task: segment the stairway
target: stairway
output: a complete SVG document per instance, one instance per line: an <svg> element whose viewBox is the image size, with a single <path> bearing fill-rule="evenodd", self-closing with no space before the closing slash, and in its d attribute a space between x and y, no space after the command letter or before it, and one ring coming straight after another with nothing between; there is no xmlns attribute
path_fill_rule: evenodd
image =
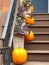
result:
<svg viewBox="0 0 49 65"><path fill-rule="evenodd" d="M35 35L35 39L32 41L24 41L24 48L27 50L28 56L27 62L24 64L22 65L29 65L27 64L32 65L49 65L49 14L47 13L36 13L32 14L32 17L36 18L35 19L35 24L33 25L27 25L28 28L33 31ZM10 65L15 65L13 63ZM14 39L15 41L15 38Z"/></svg>
<svg viewBox="0 0 49 65"><path fill-rule="evenodd" d="M39 61L44 62L48 61L49 63L49 14L45 13L40 14L42 13L35 13L31 15L33 16L32 17L36 18L35 19L35 24L33 25L27 25L28 28L33 31L35 35L35 39L34 40L29 42L25 41L24 47L25 47L26 50L27 48L28 55L28 59L26 59L30 62L33 61L37 61L38 62Z"/></svg>

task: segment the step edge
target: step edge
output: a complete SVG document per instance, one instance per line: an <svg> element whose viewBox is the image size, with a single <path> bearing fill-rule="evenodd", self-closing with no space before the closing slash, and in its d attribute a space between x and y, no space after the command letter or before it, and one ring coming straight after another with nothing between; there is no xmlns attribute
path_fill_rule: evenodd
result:
<svg viewBox="0 0 49 65"><path fill-rule="evenodd" d="M45 28L49 28L49 25L25 25L30 28L35 28L37 27L42 28L40 27Z"/></svg>
<svg viewBox="0 0 49 65"><path fill-rule="evenodd" d="M49 15L49 13L28 13L26 14L33 15Z"/></svg>
<svg viewBox="0 0 49 65"><path fill-rule="evenodd" d="M49 50L27 50L27 53L49 53Z"/></svg>
<svg viewBox="0 0 49 65"><path fill-rule="evenodd" d="M49 35L49 32L34 32L35 35Z"/></svg>
<svg viewBox="0 0 49 65"><path fill-rule="evenodd" d="M49 21L49 19L39 19L41 18L37 19L35 17L35 21ZM34 17L33 16L33 18L34 18Z"/></svg>
<svg viewBox="0 0 49 65"><path fill-rule="evenodd" d="M45 43L44 44L48 43L49 45L49 41L25 41L25 43L40 43L38 44L43 43L41 44Z"/></svg>

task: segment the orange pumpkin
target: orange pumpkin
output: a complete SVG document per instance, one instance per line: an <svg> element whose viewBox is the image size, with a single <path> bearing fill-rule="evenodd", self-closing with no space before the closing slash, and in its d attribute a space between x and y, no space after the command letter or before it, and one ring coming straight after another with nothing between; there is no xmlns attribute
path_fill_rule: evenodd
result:
<svg viewBox="0 0 49 65"><path fill-rule="evenodd" d="M26 41L30 41L34 40L34 34L31 30L29 34L25 34L25 39Z"/></svg>
<svg viewBox="0 0 49 65"><path fill-rule="evenodd" d="M15 48L12 52L12 59L15 64L22 64L26 62L27 58L27 51L23 48Z"/></svg>
<svg viewBox="0 0 49 65"><path fill-rule="evenodd" d="M33 25L35 22L34 18L32 17L26 17L25 20L26 24Z"/></svg>
<svg viewBox="0 0 49 65"><path fill-rule="evenodd" d="M34 6L32 5L30 5L30 8L29 8L31 12L34 12Z"/></svg>

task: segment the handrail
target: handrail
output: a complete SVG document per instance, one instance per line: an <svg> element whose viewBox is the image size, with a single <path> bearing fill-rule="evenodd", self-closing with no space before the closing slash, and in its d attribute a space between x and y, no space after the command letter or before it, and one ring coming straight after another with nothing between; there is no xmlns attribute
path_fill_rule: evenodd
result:
<svg viewBox="0 0 49 65"><path fill-rule="evenodd" d="M6 34L9 22L11 11L13 4L14 0L11 0L10 6L7 17L5 23L2 35L0 38L0 40L6 39L5 38Z"/></svg>
<svg viewBox="0 0 49 65"><path fill-rule="evenodd" d="M19 0L17 0L17 3L15 11L14 19L11 32L9 43L8 47L9 46L10 48L12 44L13 34L14 36L14 31L16 20L18 9Z"/></svg>
<svg viewBox="0 0 49 65"><path fill-rule="evenodd" d="M2 51L7 49L11 48L12 44L13 37L15 25L17 14L18 6L19 0L17 0L16 3L15 9L15 13L12 15L14 15L14 19L12 25L12 27L9 38L8 46L0 48L0 54L2 54ZM12 7L14 0L11 0L11 3L10 8L11 8L8 13L8 14L5 25L2 36L2 38L0 38L0 40L3 40L5 38L7 31L7 30L9 23L11 13ZM6 27L7 27L7 28L6 29Z"/></svg>

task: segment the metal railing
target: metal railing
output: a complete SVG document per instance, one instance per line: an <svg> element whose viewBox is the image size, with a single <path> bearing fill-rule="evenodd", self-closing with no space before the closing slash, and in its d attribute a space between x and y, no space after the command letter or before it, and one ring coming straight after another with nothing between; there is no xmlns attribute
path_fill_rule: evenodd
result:
<svg viewBox="0 0 49 65"><path fill-rule="evenodd" d="M2 37L1 35L0 40L4 41L3 42L3 46L4 47L0 48L0 54L3 54L3 65L10 65L11 58L10 54L11 56L12 45L13 41L12 43L14 31L16 20L18 8L19 0L11 0L10 6L7 16L3 30ZM6 58L7 55L8 58ZM5 53L6 53L6 54L5 55Z"/></svg>
<svg viewBox="0 0 49 65"><path fill-rule="evenodd" d="M0 40L5 39L6 34L9 22L11 12L13 4L13 1L15 0L11 0L10 6L7 17L5 23L2 35L0 38Z"/></svg>
<svg viewBox="0 0 49 65"><path fill-rule="evenodd" d="M0 40L4 40L5 39L8 27L10 18L13 5L14 1L15 0L11 0L10 6L7 16L4 27L2 35L0 38ZM11 44L13 36L15 25L17 13L19 0L17 0L16 4L15 8L16 6L15 10L15 14L12 13L14 17L13 23L11 28L11 32L9 33L11 33L9 41L9 45L7 46L11 46Z"/></svg>
<svg viewBox="0 0 49 65"><path fill-rule="evenodd" d="M12 27L10 38L8 47L9 45L11 47L12 40L14 32L15 25L16 21L17 15L18 8L19 0L18 0L15 10L14 21Z"/></svg>

